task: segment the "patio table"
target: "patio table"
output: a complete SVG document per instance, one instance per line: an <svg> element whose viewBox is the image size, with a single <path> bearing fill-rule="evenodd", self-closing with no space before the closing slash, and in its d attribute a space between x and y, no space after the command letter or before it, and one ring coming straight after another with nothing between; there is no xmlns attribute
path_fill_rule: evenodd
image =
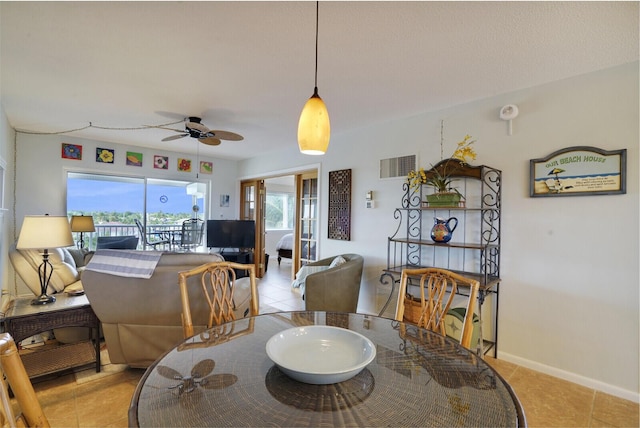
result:
<svg viewBox="0 0 640 428"><path fill-rule="evenodd" d="M129 410L129 426L347 426L475 426L527 426L523 410L511 387L483 360L456 342L429 331L389 319L371 315L304 311L267 314L235 321L215 327L184 341L168 352L147 369L136 389ZM356 376L344 382L327 385L315 385L298 382L285 375L267 356L265 346L270 337L286 329L305 325L324 325L341 327L355 331L369 338L376 345L376 358Z"/></svg>

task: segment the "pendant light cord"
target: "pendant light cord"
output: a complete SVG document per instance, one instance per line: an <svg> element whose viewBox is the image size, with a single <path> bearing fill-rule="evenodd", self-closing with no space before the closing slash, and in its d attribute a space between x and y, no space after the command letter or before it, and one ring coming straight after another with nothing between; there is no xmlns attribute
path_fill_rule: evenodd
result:
<svg viewBox="0 0 640 428"><path fill-rule="evenodd" d="M317 93L317 85L318 63L318 33L319 17L318 19L319 11L319 1L317 1L316 4L316 31L315 52L315 76L314 85L315 89L314 92Z"/></svg>

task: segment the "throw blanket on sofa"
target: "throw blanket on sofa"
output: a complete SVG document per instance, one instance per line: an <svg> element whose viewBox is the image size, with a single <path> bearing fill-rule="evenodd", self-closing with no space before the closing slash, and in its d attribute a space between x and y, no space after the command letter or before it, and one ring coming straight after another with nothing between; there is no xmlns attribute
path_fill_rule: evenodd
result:
<svg viewBox="0 0 640 428"><path fill-rule="evenodd" d="M103 250L97 250L87 265L85 269L118 276L142 278L149 279L152 275L157 264L163 252L149 252L105 249Z"/></svg>

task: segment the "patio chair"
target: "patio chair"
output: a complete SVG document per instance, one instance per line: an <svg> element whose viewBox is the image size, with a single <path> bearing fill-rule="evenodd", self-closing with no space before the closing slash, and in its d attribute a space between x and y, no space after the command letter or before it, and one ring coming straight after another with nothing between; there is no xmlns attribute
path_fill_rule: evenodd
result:
<svg viewBox="0 0 640 428"><path fill-rule="evenodd" d="M168 236L165 235L161 232L146 232L144 227L138 219L134 219L139 232L140 238L143 242L144 247L151 246L153 250L157 250L156 246L163 246L163 248L168 245L170 245L171 241Z"/></svg>
<svg viewBox="0 0 640 428"><path fill-rule="evenodd" d="M190 219L184 221L182 225L182 229L180 237L180 248L186 251L190 251L198 247L201 243L203 235L204 227L204 221L200 219Z"/></svg>
<svg viewBox="0 0 640 428"><path fill-rule="evenodd" d="M252 316L258 315L259 307L255 268L254 264L242 264L230 262L211 262L190 270L178 272L178 281L180 289L182 306L182 319L184 338L194 336L194 327L189 296L188 278L200 276L201 289L209 310L206 328L209 329L215 325L219 325L247 315ZM236 311L243 305L235 297L239 287L246 285L247 279L249 283L249 308L244 313L237 315ZM245 270L249 272L249 278L236 279L236 270ZM199 296L196 300L203 300Z"/></svg>
<svg viewBox="0 0 640 428"><path fill-rule="evenodd" d="M459 343L470 350L473 331L473 314L479 288L479 282L447 270L436 268L419 268L402 270L395 320L399 321L408 322L446 336L445 318L456 296L459 287L469 288L466 309ZM418 287L420 293L419 298L407 292L412 278L420 278Z"/></svg>
<svg viewBox="0 0 640 428"><path fill-rule="evenodd" d="M49 427L50 425L42 409L26 371L13 338L9 333L2 333L0 336L0 377L2 385L0 392L1 405L0 414L4 419L1 426L10 426ZM8 387L9 385L22 413L17 418L14 414L10 400Z"/></svg>

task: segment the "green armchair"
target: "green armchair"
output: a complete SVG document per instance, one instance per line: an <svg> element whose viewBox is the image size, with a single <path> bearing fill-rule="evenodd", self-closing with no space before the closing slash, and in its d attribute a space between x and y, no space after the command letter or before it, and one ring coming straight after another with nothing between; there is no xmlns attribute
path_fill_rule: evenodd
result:
<svg viewBox="0 0 640 428"><path fill-rule="evenodd" d="M311 311L331 311L356 313L357 309L363 266L363 257L356 254L344 254L340 256L346 261L321 271L310 274L305 278L305 309ZM306 266L330 266L336 257L331 257L310 263Z"/></svg>

